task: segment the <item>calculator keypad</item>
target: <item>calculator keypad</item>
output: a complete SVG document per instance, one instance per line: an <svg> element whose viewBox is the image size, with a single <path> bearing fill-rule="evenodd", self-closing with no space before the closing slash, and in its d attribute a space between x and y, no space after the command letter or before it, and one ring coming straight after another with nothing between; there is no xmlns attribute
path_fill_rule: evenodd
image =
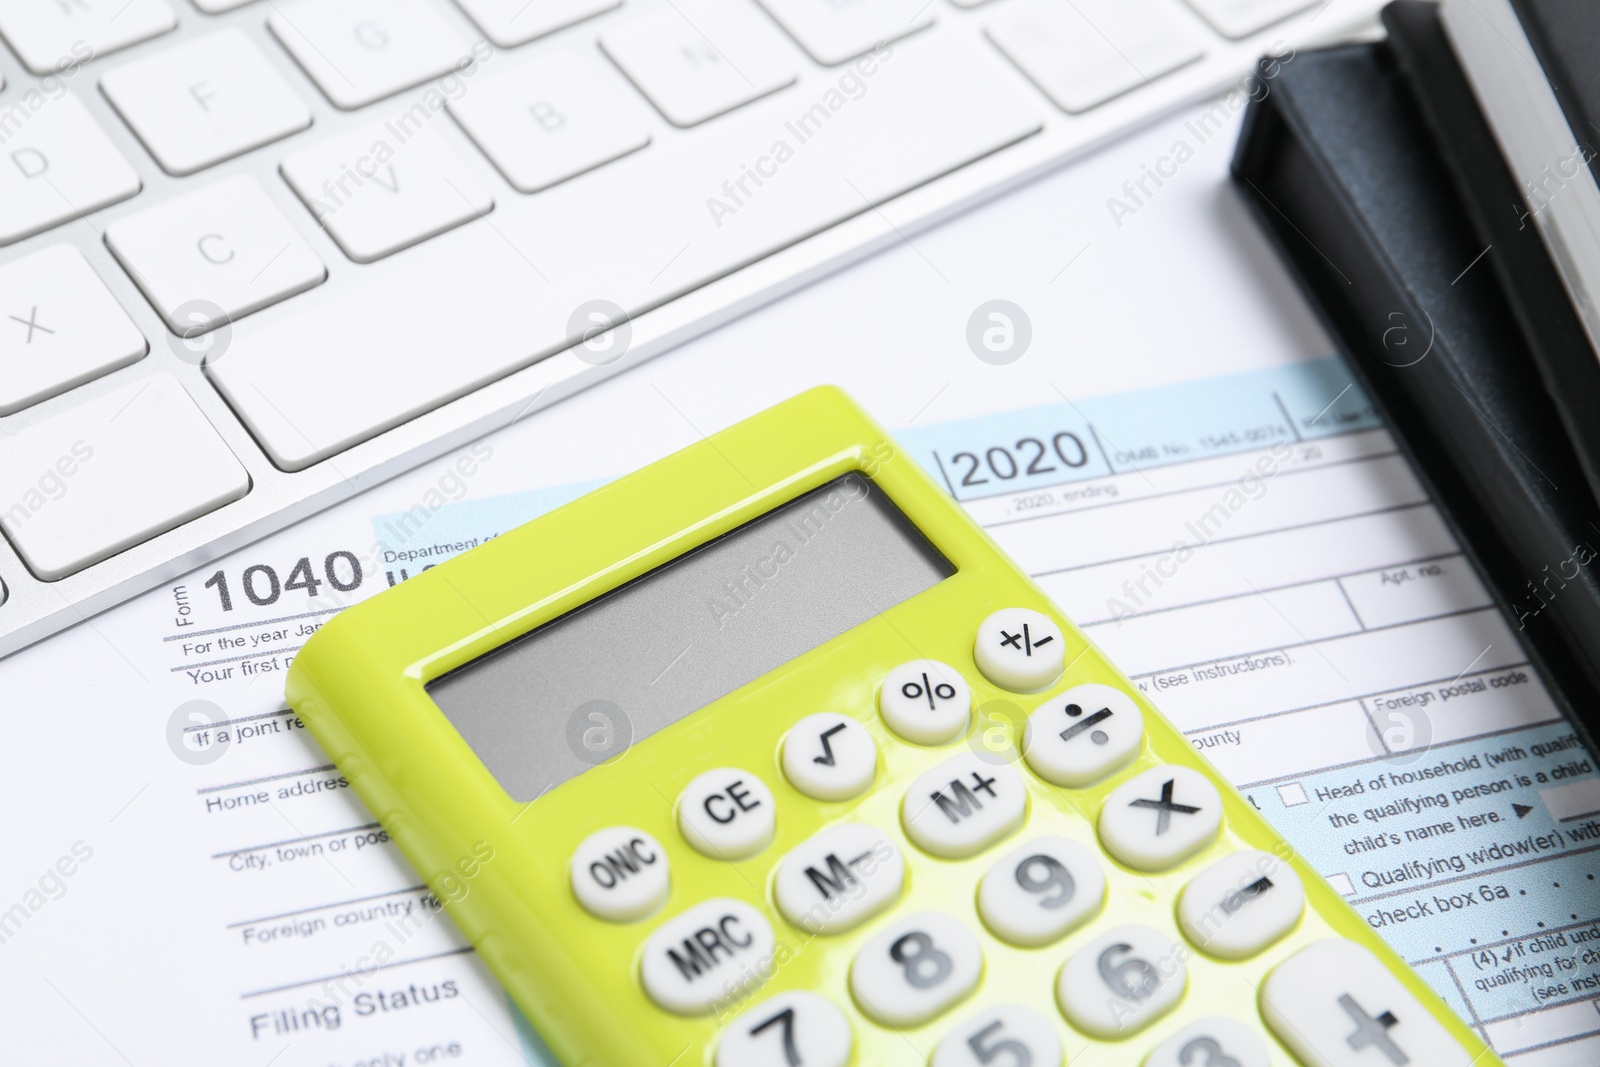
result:
<svg viewBox="0 0 1600 1067"><path fill-rule="evenodd" d="M827 802L847 800L863 792L875 779L878 752L876 743L865 727L851 717L835 713L818 713L803 718L791 728L784 740L781 763L785 777L797 790L814 799Z"/></svg>
<svg viewBox="0 0 1600 1067"><path fill-rule="evenodd" d="M1251 1028L1234 1019L1225 1017L1207 1017L1187 1026L1156 1047L1141 1067L1270 1067L1271 1063L1265 1043Z"/></svg>
<svg viewBox="0 0 1600 1067"><path fill-rule="evenodd" d="M956 669L940 661L924 659L903 663L890 670L881 684L878 701L881 716L889 729L905 740L924 745L944 744L964 734L968 728L972 704L970 686Z"/></svg>
<svg viewBox="0 0 1600 1067"><path fill-rule="evenodd" d="M1053 1025L1038 1013L1021 1005L1003 1004L985 1011L965 1021L940 1042L931 1058L931 1067L981 1067L998 1064L1016 1064L1028 1067L1062 1067L1063 1051Z"/></svg>
<svg viewBox="0 0 1600 1067"><path fill-rule="evenodd" d="M979 625L974 646L974 659L980 671L990 681L1001 688L1018 692L1034 692L1053 683L1064 670L1066 641L1058 625L1046 615L1027 608L1005 608L990 615Z"/></svg>
<svg viewBox="0 0 1600 1067"><path fill-rule="evenodd" d="M866 943L852 962L849 981L852 994L861 1011L880 1022L895 1027L915 1026L934 1018L972 992L981 977L983 962L980 944L965 924L940 913L927 912L912 915L894 924Z"/></svg>
<svg viewBox="0 0 1600 1067"><path fill-rule="evenodd" d="M977 900L979 914L986 926L1001 939L1020 946L1037 947L1053 943L1100 912L1106 892L1106 878L1097 857L1086 848L1062 836L1049 836L1035 839L1003 856L989 869L980 883Z"/></svg>
<svg viewBox="0 0 1600 1067"><path fill-rule="evenodd" d="M600 830L586 838L575 851L571 864L571 881L574 894L582 906L593 915L610 921L627 922L638 920L654 912L666 900L670 886L668 854L651 834L629 826L614 826Z"/></svg>
<svg viewBox="0 0 1600 1067"><path fill-rule="evenodd" d="M696 850L715 859L736 860L747 858L762 850L772 839L775 829L775 802L769 787L756 775L738 768L720 768L705 772L693 779L684 789L677 803L680 832Z"/></svg>
<svg viewBox="0 0 1600 1067"><path fill-rule="evenodd" d="M882 831L863 823L841 823L825 829L792 850L780 862L774 882L774 895L779 909L789 922L812 933L833 934L847 932L886 908L899 897L906 875L903 855Z"/></svg>
<svg viewBox="0 0 1600 1067"><path fill-rule="evenodd" d="M704 1014L722 1002L757 989L770 971L774 956L775 940L771 925L757 909L745 902L729 898L714 898L697 904L659 926L644 943L641 964L641 978L648 995L662 1008L681 1014Z"/></svg>
<svg viewBox="0 0 1600 1067"><path fill-rule="evenodd" d="M945 761L916 779L907 791L902 804L902 819L907 835L922 850L943 858L962 858L976 854L1014 831L1022 822L1026 807L1026 788L1020 775L1010 764L995 764L968 750Z"/></svg>
<svg viewBox="0 0 1600 1067"><path fill-rule="evenodd" d="M1023 749L1028 766L1040 777L1056 785L1077 788L1090 785L1126 765L1137 755L1144 735L1143 717L1131 697L1114 687L1097 684L1079 685L1043 704L1030 714L1024 730Z"/></svg>
<svg viewBox="0 0 1600 1067"><path fill-rule="evenodd" d="M1071 1025L1093 1036L1110 1039L1126 1037L1143 1029L1174 1007L1181 998L1187 982L1186 953L1153 927L1127 924L1113 929L1075 952L1061 970L1057 985L1058 1004Z"/></svg>
<svg viewBox="0 0 1600 1067"><path fill-rule="evenodd" d="M847 1067L852 1052L853 1040L848 1020L835 1005L814 993L795 991L777 995L743 1013L727 1027L718 1047L715 1063L718 1067Z"/></svg>
<svg viewBox="0 0 1600 1067"><path fill-rule="evenodd" d="M1305 890L1298 876L1271 853L1245 849L1228 855L1201 872L1182 890L1177 909L1178 922L1185 937L1210 955L1226 959L1241 959L1254 955L1285 936L1297 924L1305 908Z"/></svg>
<svg viewBox="0 0 1600 1067"><path fill-rule="evenodd" d="M1221 824L1221 800L1219 792L1203 774L1185 766L1167 765L1150 768L1114 790L1103 803L1098 820L1098 831L1104 848L1124 864L1143 871L1159 871L1171 868L1209 845L1218 835Z"/></svg>

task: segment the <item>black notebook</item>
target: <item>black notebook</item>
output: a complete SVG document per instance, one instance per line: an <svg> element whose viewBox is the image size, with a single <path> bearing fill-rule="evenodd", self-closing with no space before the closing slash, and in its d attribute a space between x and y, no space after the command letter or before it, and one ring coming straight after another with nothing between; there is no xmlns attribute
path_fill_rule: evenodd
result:
<svg viewBox="0 0 1600 1067"><path fill-rule="evenodd" d="M1235 180L1431 491L1559 702L1592 741L1600 691L1600 512L1534 364L1531 349L1459 192L1390 45L1378 42L1302 53L1282 68L1267 94L1251 106L1233 165Z"/></svg>

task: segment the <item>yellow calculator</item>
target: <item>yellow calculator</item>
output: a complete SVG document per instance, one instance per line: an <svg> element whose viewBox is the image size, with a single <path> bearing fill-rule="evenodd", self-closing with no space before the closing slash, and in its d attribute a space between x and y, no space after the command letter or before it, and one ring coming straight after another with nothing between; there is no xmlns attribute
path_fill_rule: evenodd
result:
<svg viewBox="0 0 1600 1067"><path fill-rule="evenodd" d="M289 671L288 698L563 1064L621 1067L843 1067L847 1065L1243 1067L1296 1063L1358 1067L1462 1067L1500 1062L882 430L837 389L815 388L344 611L310 640Z"/></svg>

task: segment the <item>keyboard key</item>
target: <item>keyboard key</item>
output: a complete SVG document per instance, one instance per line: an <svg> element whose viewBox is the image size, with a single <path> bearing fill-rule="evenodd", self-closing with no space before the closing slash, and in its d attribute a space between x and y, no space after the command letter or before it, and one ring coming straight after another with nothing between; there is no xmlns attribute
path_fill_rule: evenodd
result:
<svg viewBox="0 0 1600 1067"><path fill-rule="evenodd" d="M994 764L972 752L963 752L919 776L908 789L902 802L902 821L908 837L921 849L941 858L954 859L974 855L1013 832L1021 823L1026 811L1026 792L1022 777L1008 764Z"/></svg>
<svg viewBox="0 0 1600 1067"><path fill-rule="evenodd" d="M1152 1051L1140 1067L1189 1067L1209 1065L1240 1067L1271 1067L1272 1062L1265 1045L1254 1030L1235 1019L1216 1016L1199 1020L1183 1028Z"/></svg>
<svg viewBox="0 0 1600 1067"><path fill-rule="evenodd" d="M731 861L749 857L764 849L773 837L775 829L775 802L770 790L755 774L736 768L719 768L700 774L685 787L676 802L680 832L696 850L712 858Z"/></svg>
<svg viewBox="0 0 1600 1067"><path fill-rule="evenodd" d="M101 78L101 89L167 173L181 176L190 174L310 126L311 111L241 30L230 28L127 63Z"/></svg>
<svg viewBox="0 0 1600 1067"><path fill-rule="evenodd" d="M420 84L472 61L470 43L438 6L428 0L297 0L275 5L267 22L276 36L334 104L341 109L352 110Z"/></svg>
<svg viewBox="0 0 1600 1067"><path fill-rule="evenodd" d="M1097 855L1067 837L1049 836L1033 840L996 861L980 882L977 901L980 918L998 937L1022 947L1037 947L1053 943L1100 912L1106 893L1106 879Z"/></svg>
<svg viewBox="0 0 1600 1067"><path fill-rule="evenodd" d="M148 350L147 342L76 247L57 244L0 267L0 416L7 415L142 358Z"/></svg>
<svg viewBox="0 0 1600 1067"><path fill-rule="evenodd" d="M1210 845L1221 829L1221 798L1215 786L1205 776L1189 767L1169 765L1153 767L1122 784L1107 797L1099 813L1098 829L1102 845L1114 857L1129 866L1142 871L1160 871L1174 866Z"/></svg>
<svg viewBox="0 0 1600 1067"><path fill-rule="evenodd" d="M1258 953L1288 934L1297 924L1305 908L1305 891L1295 872L1271 853L1246 849L1222 858L1195 877L1183 890L1177 909L1178 922L1186 938L1212 956L1227 959L1243 959Z"/></svg>
<svg viewBox="0 0 1600 1067"><path fill-rule="evenodd" d="M1386 1067L1391 1064L1414 1064L1429 1067L1466 1067L1474 1061L1425 1007L1406 989L1394 972L1363 946L1337 938L1311 944L1270 972L1260 991L1260 1011L1269 1028L1302 1062L1327 1067Z"/></svg>
<svg viewBox="0 0 1600 1067"><path fill-rule="evenodd" d="M62 67L101 57L133 44L164 34L177 26L176 14L165 0L0 0L0 31L30 71L39 75L54 73Z"/></svg>
<svg viewBox="0 0 1600 1067"><path fill-rule="evenodd" d="M645 147L652 139L645 106L617 72L592 50L568 51L540 55L536 62L496 68L479 75L472 91L449 103L450 112L515 189L525 193L535 193Z"/></svg>
<svg viewBox="0 0 1600 1067"><path fill-rule="evenodd" d="M876 775L878 748L869 731L853 718L835 713L819 713L805 717L788 731L783 744L781 766L789 783L805 795L821 801L843 801L858 795L870 786Z"/></svg>
<svg viewBox="0 0 1600 1067"><path fill-rule="evenodd" d="M1205 51L1197 35L1185 26L1169 0L1075 0L1070 5L1047 0L1030 0L1028 4L1006 8L988 28L989 38L1066 113L1081 113L1200 58Z"/></svg>
<svg viewBox="0 0 1600 1067"><path fill-rule="evenodd" d="M760 0L771 14L818 63L832 66L860 56L884 42L890 42L927 27L934 22L933 5L929 0L852 0L842 3L837 0Z"/></svg>
<svg viewBox="0 0 1600 1067"><path fill-rule="evenodd" d="M970 687L955 668L936 660L913 660L899 665L889 671L880 687L878 697L879 711L886 725L900 737L918 744L933 745L943 744L963 735L969 727L971 707Z"/></svg>
<svg viewBox="0 0 1600 1067"><path fill-rule="evenodd" d="M245 495L251 484L247 473L175 378L159 375L95 399L0 440L0 525L32 573L47 582L65 577Z"/></svg>
<svg viewBox="0 0 1600 1067"><path fill-rule="evenodd" d="M233 10L252 2L254 0L193 0L200 10L209 14L215 14Z"/></svg>
<svg viewBox="0 0 1600 1067"><path fill-rule="evenodd" d="M852 996L865 1014L889 1026L908 1027L927 1022L964 998L976 988L983 970L982 952L976 937L960 921L942 914L927 912L903 918L866 943L852 962L849 979Z"/></svg>
<svg viewBox="0 0 1600 1067"><path fill-rule="evenodd" d="M253 178L241 175L212 184L112 223L105 232L108 245L175 334L189 336L242 317L320 284L326 277L325 267Z"/></svg>
<svg viewBox="0 0 1600 1067"><path fill-rule="evenodd" d="M1171 1010L1181 998L1187 982L1186 952L1154 928L1140 925L1124 925L1108 931L1069 957L1057 980L1057 1001L1064 1016L1076 1028L1092 1036L1105 1039L1123 1038L1138 1032Z"/></svg>
<svg viewBox="0 0 1600 1067"><path fill-rule="evenodd" d="M715 1067L836 1067L846 1067L850 1060L853 1040L848 1020L836 1006L817 994L803 991L794 991L777 995L741 1014L727 1027L718 1045Z"/></svg>
<svg viewBox="0 0 1600 1067"><path fill-rule="evenodd" d="M974 643L974 660L979 669L989 681L1003 688L1020 692L1039 690L1053 683L1063 670L1067 643L1062 631L1053 620L1039 612L1023 608L1006 608L991 614L980 623Z"/></svg>
<svg viewBox="0 0 1600 1067"><path fill-rule="evenodd" d="M515 47L618 6L622 0L457 0L490 41L503 48Z"/></svg>
<svg viewBox="0 0 1600 1067"><path fill-rule="evenodd" d="M68 94L47 101L11 134L0 149L0 247L138 194L142 181L77 98Z"/></svg>
<svg viewBox="0 0 1600 1067"><path fill-rule="evenodd" d="M437 125L423 126L400 144L386 126L376 125L344 133L287 156L281 166L284 177L349 258L367 264L478 218L492 210L495 204L489 191L465 165ZM380 154L374 151L378 145L388 146Z"/></svg>
<svg viewBox="0 0 1600 1067"><path fill-rule="evenodd" d="M1063 1050L1052 1023L1033 1010L1016 1004L1003 1004L985 1011L961 1024L936 1047L929 1067L994 1067L1001 1064L1017 1064L1029 1067L1062 1067Z"/></svg>
<svg viewBox="0 0 1600 1067"><path fill-rule="evenodd" d="M1043 779L1057 785L1081 789L1125 766L1138 754L1144 734L1142 714L1130 695L1112 686L1087 684L1076 686L1046 702L1030 714L1024 732L1023 749L1028 766Z"/></svg>
<svg viewBox="0 0 1600 1067"><path fill-rule="evenodd" d="M670 890L670 865L668 855L656 839L644 831L628 826L612 826L595 832L585 839L574 852L570 867L571 882L575 897L588 912L602 919L619 922L631 922L648 916L664 903Z"/></svg>
<svg viewBox="0 0 1600 1067"><path fill-rule="evenodd" d="M829 120L829 136L815 138L781 165L784 178L734 202L721 187L740 175L740 166L767 159L787 117L776 103L709 131L685 150L663 151L632 166L609 168L496 211L493 228L468 227L432 248L428 272L374 272L371 278L349 278L338 299L236 328L227 357L206 370L278 465L298 470L577 341L569 326L574 310L600 293L634 315L898 194L1038 131L1038 120L962 41L928 36L909 43L875 73L871 92ZM543 281L529 261L546 264Z"/></svg>
<svg viewBox="0 0 1600 1067"><path fill-rule="evenodd" d="M1312 6L1318 0L1188 0L1190 6L1194 8L1222 35L1235 39L1243 38Z"/></svg>
<svg viewBox="0 0 1600 1067"><path fill-rule="evenodd" d="M673 125L691 127L794 83L796 70L785 54L782 41L760 14L740 0L679 0L672 5L626 21L606 30L600 42L606 52Z"/></svg>
<svg viewBox="0 0 1600 1067"><path fill-rule="evenodd" d="M774 898L784 917L795 926L813 933L838 934L853 929L897 901L904 884L905 866L901 853L879 829L860 823L836 823L792 849L781 862L773 883Z"/></svg>
<svg viewBox="0 0 1600 1067"><path fill-rule="evenodd" d="M701 902L662 924L646 941L641 952L640 977L647 994L663 1009L685 1015L704 1014L726 1001L752 993L772 973L775 944L772 928L759 910L742 900L715 898Z"/></svg>

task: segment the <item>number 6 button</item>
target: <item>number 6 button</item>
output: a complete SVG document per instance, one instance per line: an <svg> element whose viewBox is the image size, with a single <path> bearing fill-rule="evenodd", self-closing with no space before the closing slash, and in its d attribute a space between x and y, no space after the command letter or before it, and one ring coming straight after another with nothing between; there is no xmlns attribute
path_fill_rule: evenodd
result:
<svg viewBox="0 0 1600 1067"><path fill-rule="evenodd" d="M1068 959L1058 978L1057 997L1062 1012L1074 1027L1094 1037L1109 1039L1126 1037L1143 1029L1176 1005L1184 992L1187 976L1183 950L1153 928L1129 924L1118 927L1085 946Z"/></svg>
<svg viewBox="0 0 1600 1067"><path fill-rule="evenodd" d="M796 991L777 995L742 1014L727 1028L719 1045L715 1061L716 1067L847 1067L852 1051L852 1037L848 1022L840 1010L822 997L810 992Z"/></svg>
<svg viewBox="0 0 1600 1067"><path fill-rule="evenodd" d="M1005 1004L981 1013L960 1026L940 1043L932 1056L931 1067L977 1067L1000 1064L1028 1067L1061 1067L1063 1052L1052 1025L1037 1013L1021 1005Z"/></svg>
<svg viewBox="0 0 1600 1067"><path fill-rule="evenodd" d="M969 994L977 986L982 970L982 951L974 935L958 920L936 913L919 913L894 924L866 944L853 960L849 978L851 991L862 1011L879 1022L898 1027L916 1026L931 1019Z"/></svg>

